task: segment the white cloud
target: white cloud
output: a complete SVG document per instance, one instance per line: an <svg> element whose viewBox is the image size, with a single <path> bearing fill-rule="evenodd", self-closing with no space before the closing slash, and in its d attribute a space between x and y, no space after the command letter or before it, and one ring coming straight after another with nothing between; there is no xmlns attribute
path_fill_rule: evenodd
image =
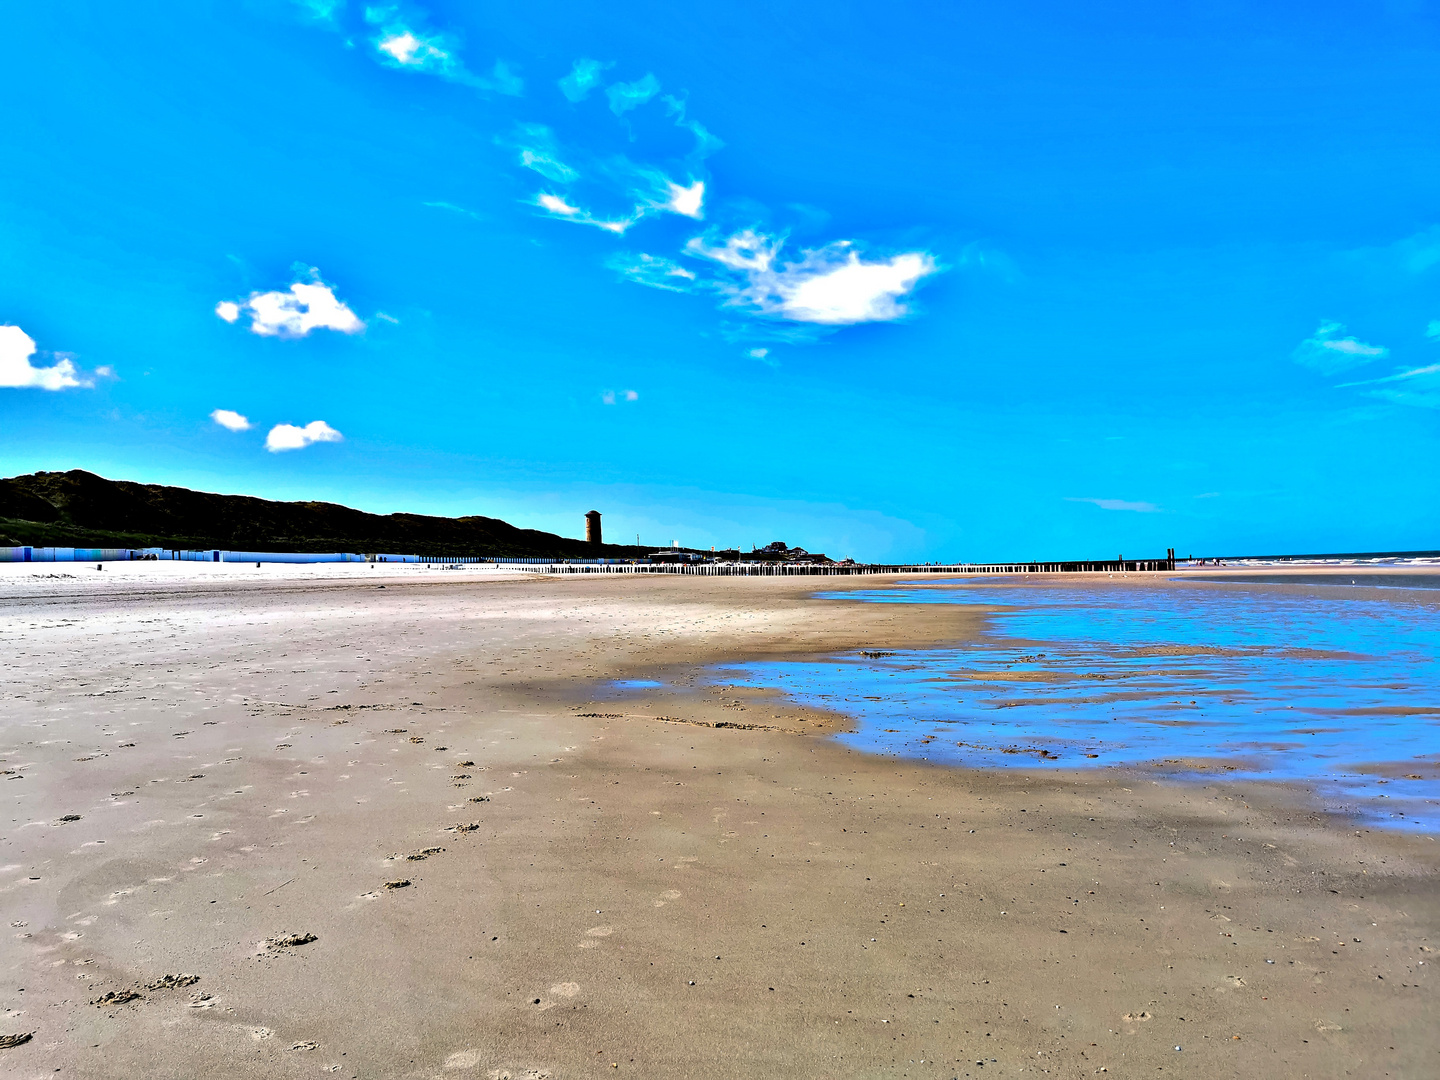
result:
<svg viewBox="0 0 1440 1080"><path fill-rule="evenodd" d="M661 86L653 74L647 73L644 77L632 83L616 83L607 88L606 93L612 111L618 116L644 104L660 92Z"/></svg>
<svg viewBox="0 0 1440 1080"><path fill-rule="evenodd" d="M583 58L575 61L571 72L557 83L565 97L572 102L583 101L599 83L604 71L614 66L614 62L604 62Z"/></svg>
<svg viewBox="0 0 1440 1080"><path fill-rule="evenodd" d="M626 222L628 226L653 213L660 212L674 213L696 219L703 219L703 206L706 190L705 181L691 178L688 184L675 183L664 170L635 164L622 156L618 156L606 162L601 170L635 202Z"/></svg>
<svg viewBox="0 0 1440 1080"><path fill-rule="evenodd" d="M303 337L317 329L329 329L348 334L357 333L365 329L365 324L343 303L337 299L331 286L324 284L317 276L311 283L294 283L288 291L256 292L242 302L223 301L216 306L216 315L233 324L246 312L251 317L250 330L258 335L291 338Z"/></svg>
<svg viewBox="0 0 1440 1080"><path fill-rule="evenodd" d="M561 219L597 227L621 235L635 222L636 218L612 219L599 219L579 207L568 204L559 196L549 193L543 192L536 195L535 204Z"/></svg>
<svg viewBox="0 0 1440 1080"><path fill-rule="evenodd" d="M862 260L851 241L840 241L818 249L803 251L798 261L781 265L778 257L785 240L744 229L715 246L702 237L693 238L685 247L690 254L720 263L739 280L717 284L733 305L750 308L755 313L815 324L840 325L901 319L909 311L899 300L911 292L920 280L937 270L934 258L926 252L910 252L875 261Z"/></svg>
<svg viewBox="0 0 1440 1080"><path fill-rule="evenodd" d="M634 402L639 399L639 395L637 391L631 390L625 390L618 393L612 390L607 390L601 393L602 404L609 405L615 405L617 401Z"/></svg>
<svg viewBox="0 0 1440 1080"><path fill-rule="evenodd" d="M235 432L249 430L252 426L250 421L244 416L235 411L226 409L216 409L209 415L214 422L230 431Z"/></svg>
<svg viewBox="0 0 1440 1080"><path fill-rule="evenodd" d="M418 38L407 29L387 36L383 35L376 42L377 48L401 65L424 68L428 66L443 67L453 62L453 58L448 52L431 42Z"/></svg>
<svg viewBox="0 0 1440 1080"><path fill-rule="evenodd" d="M620 253L607 260L607 266L633 282L669 291L682 292L691 291L698 275L671 260L643 253L636 254Z"/></svg>
<svg viewBox="0 0 1440 1080"><path fill-rule="evenodd" d="M1296 362L1324 374L1332 374L1365 364L1388 355L1388 349L1362 342L1353 337L1341 337L1346 327L1338 322L1322 320L1313 336L1302 341L1291 355Z"/></svg>
<svg viewBox="0 0 1440 1080"><path fill-rule="evenodd" d="M317 419L302 427L289 424L274 425L267 435L265 446L268 451L277 452L301 449L318 442L335 442L342 441L343 435L323 421Z"/></svg>
<svg viewBox="0 0 1440 1080"><path fill-rule="evenodd" d="M703 218L702 208L705 189L705 182L697 180L687 187L666 181L670 198L664 207L675 213L697 219Z"/></svg>
<svg viewBox="0 0 1440 1080"><path fill-rule="evenodd" d="M631 402L637 401L639 397L638 392L631 390L626 390L624 393L624 400Z"/></svg>
<svg viewBox="0 0 1440 1080"><path fill-rule="evenodd" d="M1116 499L1067 497L1066 501L1091 503L1103 510L1112 511L1126 511L1142 513L1153 513L1160 512L1160 508L1150 502L1135 502Z"/></svg>
<svg viewBox="0 0 1440 1080"><path fill-rule="evenodd" d="M905 253L880 262L863 262L853 250L845 253L842 261L833 264L828 254L809 259L787 271L777 284L777 293L782 299L782 309L787 317L800 321L830 324L847 324L871 321L889 321L903 317L907 309L896 300L907 294L921 278L935 270L934 260L926 253Z"/></svg>
<svg viewBox="0 0 1440 1080"><path fill-rule="evenodd" d="M580 208L566 203L561 197L548 193L540 193L536 199L538 205L554 214L565 216L573 216L581 213Z"/></svg>
<svg viewBox="0 0 1440 1080"><path fill-rule="evenodd" d="M468 70L457 55L458 46L451 35L417 29L401 18L394 7L368 7L365 11L365 20L381 30L372 43L386 66L428 74L482 90L517 96L523 92L523 84L502 61L497 61L489 78L481 77Z"/></svg>
<svg viewBox="0 0 1440 1080"><path fill-rule="evenodd" d="M0 325L0 388L32 388L55 391L71 388L87 388L93 386L93 382L83 377L72 360L62 357L51 367L35 367L30 360L36 351L36 343L20 327L12 325Z"/></svg>
<svg viewBox="0 0 1440 1080"><path fill-rule="evenodd" d="M765 360L769 355L770 349L762 347L749 349L747 355L752 358L759 360Z"/></svg>

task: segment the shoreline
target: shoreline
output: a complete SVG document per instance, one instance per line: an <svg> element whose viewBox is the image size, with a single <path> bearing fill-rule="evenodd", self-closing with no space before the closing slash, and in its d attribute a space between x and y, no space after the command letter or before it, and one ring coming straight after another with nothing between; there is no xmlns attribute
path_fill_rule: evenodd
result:
<svg viewBox="0 0 1440 1080"><path fill-rule="evenodd" d="M1169 1071L1187 1075L1423 1075L1437 1063L1430 971L1440 927L1435 839L1321 820L1291 786L1248 781L1180 785L1149 776L977 770L860 754L821 736L843 722L835 713L786 720L793 733L623 718L626 712L763 723L802 712L775 696L637 691L611 710L604 689L612 678L699 677L717 662L964 642L982 613L938 605L831 603L811 594L890 586L879 579L507 577L439 571L239 588L201 583L0 590L7 648L5 769L18 769L1 889L21 926L5 944L4 1029L37 1033L0 1059L15 1075L190 1076L230 1061L263 1075L480 1076L715 1075L957 1075ZM184 972L201 980L103 1009L87 1001ZM264 939L307 932L314 943L266 949Z"/></svg>

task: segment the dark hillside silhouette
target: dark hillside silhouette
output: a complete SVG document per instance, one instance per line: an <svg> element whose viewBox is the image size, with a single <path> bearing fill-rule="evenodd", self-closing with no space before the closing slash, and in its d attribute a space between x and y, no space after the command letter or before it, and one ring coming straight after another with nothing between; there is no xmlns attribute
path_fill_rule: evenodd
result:
<svg viewBox="0 0 1440 1080"><path fill-rule="evenodd" d="M449 518L404 513L376 515L325 502L279 502L244 496L207 493L183 488L109 480L79 469L66 472L41 472L0 480L0 546L147 547L257 551L388 553L421 555L559 558L632 558L648 550L632 546L597 545L540 531L518 528L498 519L480 516ZM577 527L584 521L577 510Z"/></svg>

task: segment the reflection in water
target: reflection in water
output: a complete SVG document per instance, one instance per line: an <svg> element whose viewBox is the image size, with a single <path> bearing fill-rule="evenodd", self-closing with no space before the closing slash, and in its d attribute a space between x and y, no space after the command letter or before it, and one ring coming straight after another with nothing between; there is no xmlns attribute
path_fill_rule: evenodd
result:
<svg viewBox="0 0 1440 1080"><path fill-rule="evenodd" d="M1440 608L1404 593L1382 600L1337 598L1335 591L1271 590L1213 585L1125 588L986 587L961 584L945 588L877 590L836 596L879 602L972 604L1000 607L980 641L957 648L857 655L823 662L761 662L725 669L723 677L742 684L780 686L800 702L847 712L858 719L858 731L839 738L864 750L970 765L1068 768L1147 763L1174 771L1314 782L1323 804L1396 827L1440 832Z"/></svg>

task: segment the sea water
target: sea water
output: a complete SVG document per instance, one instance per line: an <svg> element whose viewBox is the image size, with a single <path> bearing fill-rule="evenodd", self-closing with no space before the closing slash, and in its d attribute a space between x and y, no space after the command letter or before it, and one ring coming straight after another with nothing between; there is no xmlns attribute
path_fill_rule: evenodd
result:
<svg viewBox="0 0 1440 1080"><path fill-rule="evenodd" d="M1045 769L1156 766L1172 774L1303 782L1325 808L1398 828L1440 832L1440 607L1422 593L1351 595L1335 587L1280 588L1176 580L1165 585L1072 588L962 583L833 594L835 600L881 603L978 605L993 608L980 639L953 648L856 653L818 662L758 662L724 667L715 677L733 684L779 687L800 702L852 715L858 728L837 738L860 750L971 766Z"/></svg>

